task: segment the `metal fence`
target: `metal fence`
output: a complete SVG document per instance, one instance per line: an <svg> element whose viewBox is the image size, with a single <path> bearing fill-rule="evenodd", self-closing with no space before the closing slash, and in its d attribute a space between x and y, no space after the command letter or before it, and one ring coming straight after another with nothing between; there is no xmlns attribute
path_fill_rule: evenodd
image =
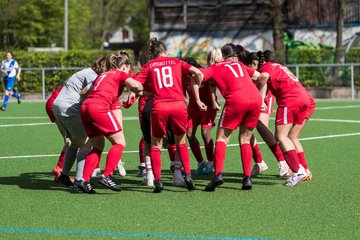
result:
<svg viewBox="0 0 360 240"><path fill-rule="evenodd" d="M351 88L351 97L354 101L356 98L356 87L360 87L360 63L348 63L344 64L295 64L287 65L306 87L342 87ZM46 95L55 89L63 85L66 80L74 73L82 69L78 67L64 68L22 68L22 85L20 90L24 92L35 93L42 93L42 100L46 101ZM360 96L360 90L358 94Z"/></svg>

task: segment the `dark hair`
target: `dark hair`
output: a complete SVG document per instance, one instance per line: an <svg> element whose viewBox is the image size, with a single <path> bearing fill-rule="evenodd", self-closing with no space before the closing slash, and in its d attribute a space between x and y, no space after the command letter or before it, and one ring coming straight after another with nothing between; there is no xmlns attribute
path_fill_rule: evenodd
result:
<svg viewBox="0 0 360 240"><path fill-rule="evenodd" d="M258 51L257 54L259 59L259 63L258 68L259 70L264 64L265 60L264 53L262 51Z"/></svg>
<svg viewBox="0 0 360 240"><path fill-rule="evenodd" d="M193 66L197 68L201 68L202 66L198 64L195 58L185 58L184 61Z"/></svg>
<svg viewBox="0 0 360 240"><path fill-rule="evenodd" d="M8 51L7 50L6 54L6 56L9 52L13 58L14 57L12 51Z"/></svg>
<svg viewBox="0 0 360 240"><path fill-rule="evenodd" d="M235 54L236 56L236 48L234 44L230 43L227 43L229 44L225 44L222 48L221 46L221 51L224 59L226 59L234 56Z"/></svg>
<svg viewBox="0 0 360 240"><path fill-rule="evenodd" d="M249 53L248 53L245 60L245 64L248 65L252 64L252 61L257 60L259 61L259 57L257 52L251 52Z"/></svg>
<svg viewBox="0 0 360 240"><path fill-rule="evenodd" d="M112 54L106 57L106 70L108 71L112 69L116 69L119 68L125 64L131 64L129 57L129 55L124 51L119 51L118 55Z"/></svg>
<svg viewBox="0 0 360 240"><path fill-rule="evenodd" d="M93 69L98 75L104 72L106 72L106 57L102 57L96 60L96 62L92 65L91 69Z"/></svg>
<svg viewBox="0 0 360 240"><path fill-rule="evenodd" d="M148 43L148 54L149 60L157 58L160 54L166 52L167 50L166 45L162 42L157 40L157 38L151 38Z"/></svg>
<svg viewBox="0 0 360 240"><path fill-rule="evenodd" d="M264 57L266 62L276 62L275 57L274 57L272 52L270 50L266 50L265 52L264 50Z"/></svg>
<svg viewBox="0 0 360 240"><path fill-rule="evenodd" d="M235 47L237 56L239 61L243 62L244 63L248 54L249 54L249 50L248 52L244 47L240 45L236 45Z"/></svg>

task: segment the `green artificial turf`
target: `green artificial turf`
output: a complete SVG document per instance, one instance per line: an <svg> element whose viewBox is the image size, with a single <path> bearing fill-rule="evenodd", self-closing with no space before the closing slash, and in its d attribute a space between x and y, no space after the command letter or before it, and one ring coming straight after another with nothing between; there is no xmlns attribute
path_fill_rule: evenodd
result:
<svg viewBox="0 0 360 240"><path fill-rule="evenodd" d="M318 101L316 110L312 118L307 124L301 138L311 138L302 142L314 179L292 188L282 186L285 180L277 177L278 170L276 161L265 144L260 145L263 157L269 166L268 170L253 180L253 191L240 191L242 171L239 148L235 146L228 147L224 171L225 183L212 193L204 192L204 188L212 176L194 176L197 191L189 192L184 188L172 187L167 153L163 151L163 179L165 183L165 190L160 194L152 194L152 188L139 185L141 179L136 176L138 160L137 148L140 137L139 124L137 120L124 120L124 128L127 144L123 157L127 173L125 179L115 174L115 181L121 184L123 191L113 192L96 185L97 195L86 195L54 183L51 170L55 165L62 146L62 140L55 125L48 122L43 103L10 103L7 112L0 112L0 202L1 206L0 221L0 239L167 239L223 239L229 238L304 239L360 239L360 209L359 205L360 191L357 175L360 168L360 101ZM132 109L123 111L124 117L137 116L137 109L135 105ZM330 122L325 119L354 120L353 122ZM192 169L196 170L196 162L192 155ZM236 144L237 132L229 143ZM359 134L352 136L338 136L351 133ZM20 124L40 123L32 126L20 125ZM336 109L326 109L326 107L340 107ZM102 168L106 162L103 155ZM13 158L3 158L8 156L16 156ZM325 136L339 135L331 138ZM319 139L312 139L314 137L324 137Z"/></svg>

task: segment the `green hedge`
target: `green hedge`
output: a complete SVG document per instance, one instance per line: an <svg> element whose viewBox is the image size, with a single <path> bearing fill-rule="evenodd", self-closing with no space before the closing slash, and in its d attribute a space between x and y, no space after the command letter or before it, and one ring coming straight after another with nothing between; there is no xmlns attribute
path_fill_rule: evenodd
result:
<svg viewBox="0 0 360 240"><path fill-rule="evenodd" d="M55 89L64 84L64 83L72 74L79 70L60 70L60 68L81 67L90 67L97 58L116 52L95 50L69 50L71 51L53 52L37 52L17 51L13 52L14 57L22 68L39 68L43 67L48 68L59 68L59 70L45 70L45 80L46 92L51 92ZM39 70L27 71L29 70L24 70L21 75L22 79L19 91L37 93L42 92L42 72ZM127 50L132 60L134 60L134 55L132 50ZM5 56L5 52L3 52L1 56ZM3 89L3 80L1 86Z"/></svg>

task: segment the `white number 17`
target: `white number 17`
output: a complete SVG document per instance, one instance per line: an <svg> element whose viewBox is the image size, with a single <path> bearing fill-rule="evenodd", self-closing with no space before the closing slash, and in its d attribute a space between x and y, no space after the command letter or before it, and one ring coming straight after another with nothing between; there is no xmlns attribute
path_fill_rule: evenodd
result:
<svg viewBox="0 0 360 240"><path fill-rule="evenodd" d="M239 71L240 77L242 77L244 76L244 74L240 64L238 63L233 63L231 64L225 64L224 66L229 68L236 78L238 78L239 76L238 74L233 67L233 66L237 66L237 67Z"/></svg>

